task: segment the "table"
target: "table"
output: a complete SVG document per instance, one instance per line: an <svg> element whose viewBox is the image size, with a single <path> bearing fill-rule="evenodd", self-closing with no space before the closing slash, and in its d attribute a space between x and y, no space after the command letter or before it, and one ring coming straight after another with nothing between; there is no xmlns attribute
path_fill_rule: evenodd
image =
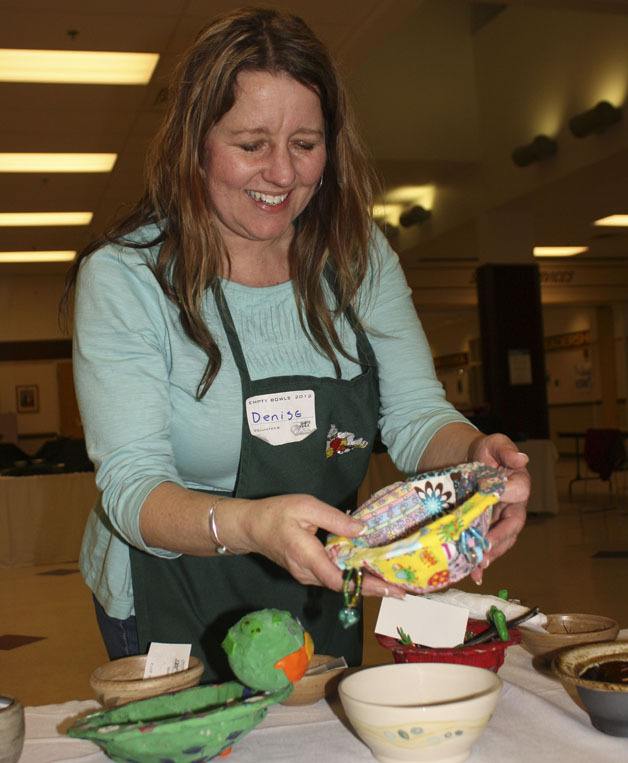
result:
<svg viewBox="0 0 628 763"><path fill-rule="evenodd" d="M51 564L77 560L86 519L98 495L93 472L78 472L49 475L39 475L15 477L0 477L0 566Z"/></svg>
<svg viewBox="0 0 628 763"><path fill-rule="evenodd" d="M529 456L529 462L527 467L531 477L531 491L527 507L528 513L544 513L557 514L559 509L557 485L556 481L555 466L558 459L558 452L552 441L548 439L530 439L516 442L518 449Z"/></svg>
<svg viewBox="0 0 628 763"><path fill-rule="evenodd" d="M582 476L580 470L580 459L581 455L580 446L580 440L585 438L587 432L563 431L558 431L557 436L565 438L573 438L575 442L576 470L576 476L569 481L568 488L569 499L572 500L572 484L579 481L585 481L593 479L598 479L600 477ZM624 440L628 439L628 432L622 431L621 434ZM612 483L609 483L609 488L612 488Z"/></svg>
<svg viewBox="0 0 628 763"><path fill-rule="evenodd" d="M508 650L505 664L500 671L504 684L496 710L487 728L474 747L468 763L495 763L502 760L511 763L547 762L566 763L606 763L628 759L628 740L605 735L593 728L586 713L574 704L558 682L537 672L532 668L530 655L519 645ZM273 761L313 763L374 763L370 751L342 722L326 701L311 706L297 707L274 706L265 721L234 747L233 753L226 759L231 763L268 763ZM20 763L106 763L110 760L93 743L60 735L56 730L58 725L80 712L97 705L93 702L69 702L65 704L26 708L26 740ZM628 629L620 632L620 638L628 638Z"/></svg>

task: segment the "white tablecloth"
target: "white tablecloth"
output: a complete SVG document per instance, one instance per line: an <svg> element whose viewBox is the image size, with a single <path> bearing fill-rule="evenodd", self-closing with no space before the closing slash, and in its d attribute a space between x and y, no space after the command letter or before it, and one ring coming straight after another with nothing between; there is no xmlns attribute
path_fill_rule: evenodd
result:
<svg viewBox="0 0 628 763"><path fill-rule="evenodd" d="M500 671L504 686L494 716L473 749L468 763L538 763L546 761L556 763L617 763L628 760L628 739L607 736L593 728L586 713L576 706L558 682L537 672L532 668L530 655L518 646L508 650L506 662ZM274 706L265 721L234 747L233 753L226 759L232 763L266 763L272 761L308 763L354 763L374 761L370 751L340 721L326 702L322 701L312 706L298 707ZM109 759L92 743L60 735L56 727L76 714L96 705L90 702L69 702L65 704L26 708L26 741L20 763L106 763ZM619 637L628 638L627 629Z"/></svg>
<svg viewBox="0 0 628 763"><path fill-rule="evenodd" d="M93 472L13 477L0 476L0 566L52 564L77 560L86 519L97 497L97 491Z"/></svg>
<svg viewBox="0 0 628 763"><path fill-rule="evenodd" d="M528 513L546 513L557 514L559 509L555 467L558 456L557 449L551 440L537 439L516 442L517 448L529 456L528 470L531 477L531 491L528 503Z"/></svg>

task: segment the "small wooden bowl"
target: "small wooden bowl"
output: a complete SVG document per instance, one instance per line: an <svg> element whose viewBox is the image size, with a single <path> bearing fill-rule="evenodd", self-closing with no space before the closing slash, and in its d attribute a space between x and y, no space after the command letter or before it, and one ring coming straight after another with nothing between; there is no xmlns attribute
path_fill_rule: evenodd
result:
<svg viewBox="0 0 628 763"><path fill-rule="evenodd" d="M526 628L525 624L519 626L523 645L532 655L548 664L558 651L564 648L583 644L615 640L619 630L619 624L614 620L605 616L589 614L550 614L543 631Z"/></svg>
<svg viewBox="0 0 628 763"><path fill-rule="evenodd" d="M205 666L198 658L191 656L189 660L189 667L185 670L161 676L145 679L143 677L147 655L137 655L111 661L97 668L90 677L90 684L99 702L106 708L116 707L137 700L143 699L196 686L199 682Z"/></svg>
<svg viewBox="0 0 628 763"><path fill-rule="evenodd" d="M335 693L339 682L346 668L339 667L324 673L309 676L305 675L295 684L294 689L287 699L281 703L285 705L306 705L313 704L324 698L329 697ZM309 668L313 668L335 659L333 656L314 654L311 660Z"/></svg>

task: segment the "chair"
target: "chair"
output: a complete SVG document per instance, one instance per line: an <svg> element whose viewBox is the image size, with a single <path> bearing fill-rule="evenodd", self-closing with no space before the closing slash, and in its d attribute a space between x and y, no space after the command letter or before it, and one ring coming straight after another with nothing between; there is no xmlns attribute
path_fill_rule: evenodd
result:
<svg viewBox="0 0 628 763"><path fill-rule="evenodd" d="M596 475L586 479L599 479L609 483L609 494L613 495L613 484L612 477L614 473L622 468L626 460L626 454L622 432L618 429L612 428L591 428L586 430L584 446L584 459L588 469Z"/></svg>

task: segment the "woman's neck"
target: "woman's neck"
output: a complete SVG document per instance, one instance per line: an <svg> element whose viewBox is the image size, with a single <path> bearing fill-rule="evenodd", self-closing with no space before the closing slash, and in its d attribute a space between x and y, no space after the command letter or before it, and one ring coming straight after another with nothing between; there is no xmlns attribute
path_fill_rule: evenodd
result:
<svg viewBox="0 0 628 763"><path fill-rule="evenodd" d="M224 269L225 275L229 280L246 286L259 287L272 286L290 280L289 255L290 236L271 241L250 241L240 238L236 242L225 237L225 244L229 253L230 265L226 265Z"/></svg>

